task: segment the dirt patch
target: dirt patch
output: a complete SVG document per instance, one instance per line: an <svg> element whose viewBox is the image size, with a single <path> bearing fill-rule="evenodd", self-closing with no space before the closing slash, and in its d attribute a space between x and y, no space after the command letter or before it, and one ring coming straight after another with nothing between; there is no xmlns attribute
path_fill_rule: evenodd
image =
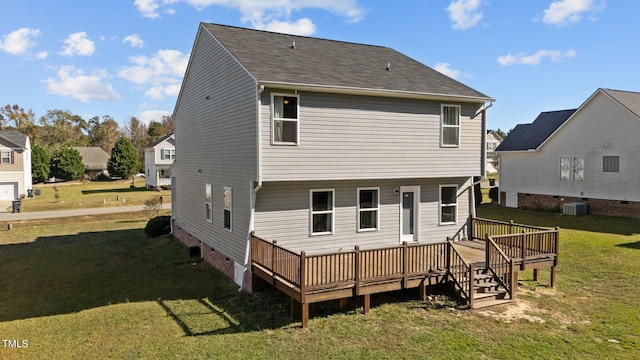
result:
<svg viewBox="0 0 640 360"><path fill-rule="evenodd" d="M501 312L497 312L490 309L477 311L479 314L509 323L520 320L525 320L537 323L545 323L545 320L535 314L545 313L546 311L536 308L530 303L524 300L520 300L516 299L514 302L506 306L505 311Z"/></svg>

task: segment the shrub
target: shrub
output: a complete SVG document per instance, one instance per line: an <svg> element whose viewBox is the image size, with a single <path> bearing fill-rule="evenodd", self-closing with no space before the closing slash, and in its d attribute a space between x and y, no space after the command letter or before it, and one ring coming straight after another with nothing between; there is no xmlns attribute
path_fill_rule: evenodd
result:
<svg viewBox="0 0 640 360"><path fill-rule="evenodd" d="M153 216L157 215L160 210L162 210L162 197L158 196L159 197L154 197L149 199L144 202L144 205L143 210L147 216Z"/></svg>
<svg viewBox="0 0 640 360"><path fill-rule="evenodd" d="M164 190L171 190L171 185L163 185L160 187Z"/></svg>
<svg viewBox="0 0 640 360"><path fill-rule="evenodd" d="M147 235L151 237L156 237L170 233L170 215L164 216L158 216L153 218L149 220L144 230Z"/></svg>

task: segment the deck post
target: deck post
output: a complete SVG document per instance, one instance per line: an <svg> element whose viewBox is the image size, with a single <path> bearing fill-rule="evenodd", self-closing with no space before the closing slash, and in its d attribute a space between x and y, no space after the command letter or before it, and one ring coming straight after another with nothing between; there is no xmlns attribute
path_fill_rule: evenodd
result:
<svg viewBox="0 0 640 360"><path fill-rule="evenodd" d="M364 314L369 314L370 310L370 294L365 294L364 297Z"/></svg>
<svg viewBox="0 0 640 360"><path fill-rule="evenodd" d="M405 240L403 243L403 253L402 251L403 261L403 288L407 288L408 282L408 244Z"/></svg>
<svg viewBox="0 0 640 360"><path fill-rule="evenodd" d="M485 269L488 269L490 266L490 257L489 252L490 248L489 243L489 234L487 233L485 233Z"/></svg>
<svg viewBox="0 0 640 360"><path fill-rule="evenodd" d="M302 303L302 326L303 328L307 328L308 327L309 315L309 304L307 303Z"/></svg>
<svg viewBox="0 0 640 360"><path fill-rule="evenodd" d="M514 225L514 221L512 220L510 220L509 223L509 230L508 234L512 234L514 233L513 229Z"/></svg>
<svg viewBox="0 0 640 360"><path fill-rule="evenodd" d="M360 252L359 245L355 245L354 260L354 265L355 289L355 296L360 295Z"/></svg>
<svg viewBox="0 0 640 360"><path fill-rule="evenodd" d="M527 240L527 235L525 231L523 229L522 234L522 241L521 252L521 256L523 267L525 266L526 262L526 252L527 248L526 244Z"/></svg>
<svg viewBox="0 0 640 360"><path fill-rule="evenodd" d="M540 281L539 280L539 270L541 269L536 269L538 268L534 269L533 270L533 280L536 282Z"/></svg>
<svg viewBox="0 0 640 360"><path fill-rule="evenodd" d="M469 298L469 306L472 310L473 309L474 303L474 286L475 280L474 281L475 272L475 265L471 262L469 265L469 290L468 294Z"/></svg>
<svg viewBox="0 0 640 360"><path fill-rule="evenodd" d="M554 288L555 287L556 277L556 266L552 266L550 270L550 287Z"/></svg>
<svg viewBox="0 0 640 360"><path fill-rule="evenodd" d="M273 239L271 251L272 255L271 263L272 281L272 286L276 287L276 253L275 248L276 250L277 241Z"/></svg>
<svg viewBox="0 0 640 360"><path fill-rule="evenodd" d="M451 271L451 237L447 237L446 257L446 268L448 273L452 272Z"/></svg>
<svg viewBox="0 0 640 360"><path fill-rule="evenodd" d="M510 262L509 268L510 274L510 284L511 300L515 299L516 290L517 288L517 284L518 272L513 270L514 268L514 260L510 258L509 262Z"/></svg>
<svg viewBox="0 0 640 360"><path fill-rule="evenodd" d="M559 236L560 228L556 226L555 229L556 230L555 235L555 240L554 238L555 244L555 249L554 249L556 257L555 258L554 265L557 265L558 263L559 244Z"/></svg>
<svg viewBox="0 0 640 360"><path fill-rule="evenodd" d="M300 272L299 277L300 295L301 303L306 303L306 255L305 251L302 251L300 255L300 263L299 270Z"/></svg>

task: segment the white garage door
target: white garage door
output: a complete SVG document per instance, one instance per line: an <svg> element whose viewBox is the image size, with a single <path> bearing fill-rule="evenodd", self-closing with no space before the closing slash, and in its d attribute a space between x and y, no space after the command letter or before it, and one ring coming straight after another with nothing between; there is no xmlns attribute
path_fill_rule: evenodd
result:
<svg viewBox="0 0 640 360"><path fill-rule="evenodd" d="M16 183L0 183L0 200L13 200L17 198L17 190L18 184Z"/></svg>

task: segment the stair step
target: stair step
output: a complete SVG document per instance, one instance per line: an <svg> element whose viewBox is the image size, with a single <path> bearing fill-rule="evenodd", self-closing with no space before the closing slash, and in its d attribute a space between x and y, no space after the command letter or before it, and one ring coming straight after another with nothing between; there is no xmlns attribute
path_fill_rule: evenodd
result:
<svg viewBox="0 0 640 360"><path fill-rule="evenodd" d="M474 288L476 289L485 288L490 288L499 286L499 284L494 282L483 282L485 283L480 283L474 284Z"/></svg>
<svg viewBox="0 0 640 360"><path fill-rule="evenodd" d="M511 299L494 299L492 300L488 300L480 302L475 302L472 308L475 309L485 308L488 307L502 305L507 304L513 302L513 300Z"/></svg>
<svg viewBox="0 0 640 360"><path fill-rule="evenodd" d="M476 274L474 275L474 279L479 280L481 280L493 278L493 275L482 273L480 274Z"/></svg>
<svg viewBox="0 0 640 360"><path fill-rule="evenodd" d="M497 298L506 295L506 291L502 290L492 290L494 291L489 291L477 293L476 292L473 296L474 300L480 300L489 298L493 297Z"/></svg>

